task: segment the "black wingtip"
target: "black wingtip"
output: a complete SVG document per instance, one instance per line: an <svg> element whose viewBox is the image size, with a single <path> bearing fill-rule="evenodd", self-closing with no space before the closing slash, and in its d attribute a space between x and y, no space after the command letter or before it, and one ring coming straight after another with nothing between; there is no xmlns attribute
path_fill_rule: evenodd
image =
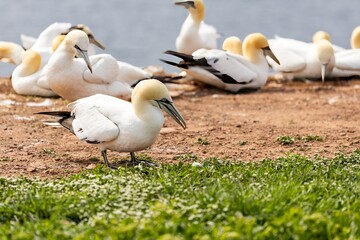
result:
<svg viewBox="0 0 360 240"><path fill-rule="evenodd" d="M188 54L183 53L171 50L168 50L163 53L167 54L172 55L182 59L185 61L191 61L189 62L193 61L193 56Z"/></svg>
<svg viewBox="0 0 360 240"><path fill-rule="evenodd" d="M71 112L67 111L54 111L50 112L38 112L33 114L35 114L48 115L58 117L65 118L63 117L67 118L71 117Z"/></svg>

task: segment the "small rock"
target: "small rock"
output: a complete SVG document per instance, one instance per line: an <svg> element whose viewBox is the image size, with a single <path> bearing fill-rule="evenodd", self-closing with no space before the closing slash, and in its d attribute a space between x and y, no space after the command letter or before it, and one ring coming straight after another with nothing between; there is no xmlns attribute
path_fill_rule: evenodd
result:
<svg viewBox="0 0 360 240"><path fill-rule="evenodd" d="M31 166L30 165L27 169L27 172L35 172L36 170L36 168Z"/></svg>
<svg viewBox="0 0 360 240"><path fill-rule="evenodd" d="M201 163L197 162L193 162L192 165L192 167L202 167L203 165Z"/></svg>
<svg viewBox="0 0 360 240"><path fill-rule="evenodd" d="M85 168L88 170L92 170L96 168L96 164L92 164L94 163L90 164Z"/></svg>

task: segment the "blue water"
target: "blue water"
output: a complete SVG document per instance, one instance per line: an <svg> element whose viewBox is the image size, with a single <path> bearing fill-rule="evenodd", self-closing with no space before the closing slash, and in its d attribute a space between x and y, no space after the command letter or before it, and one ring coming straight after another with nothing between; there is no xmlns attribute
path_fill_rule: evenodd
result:
<svg viewBox="0 0 360 240"><path fill-rule="evenodd" d="M173 4L173 0L108 0L104 1L84 0L0 0L0 41L11 41L20 43L20 33L36 36L47 26L56 21L70 22L74 24L81 23L88 25L93 31L95 36L107 47L105 51L98 50L98 52L108 52L118 59L139 66L147 66L152 64L163 65L158 59L164 57L162 53L168 49L174 49L174 42L181 26L187 15L186 10ZM251 32L260 32L271 38L275 34L310 42L313 33L318 30L326 30L331 34L333 43L346 47L350 47L349 38L354 27L360 25L360 0L337 1L333 0L303 0L299 1L279 0L205 0L206 8L206 22L216 27L223 37L219 40L219 46L224 38L231 35L237 35L242 39ZM0 63L0 76L5 76L10 74L14 67L7 64ZM171 67L165 67L170 71L177 71Z"/></svg>

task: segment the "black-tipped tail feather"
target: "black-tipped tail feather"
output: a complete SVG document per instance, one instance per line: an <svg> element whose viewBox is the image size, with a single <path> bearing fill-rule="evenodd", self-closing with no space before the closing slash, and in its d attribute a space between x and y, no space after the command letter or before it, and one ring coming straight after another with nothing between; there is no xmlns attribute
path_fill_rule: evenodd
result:
<svg viewBox="0 0 360 240"><path fill-rule="evenodd" d="M72 122L74 118L71 114L71 112L67 111L54 111L50 112L39 112L35 114L47 115L60 118L57 122L64 127L73 133L74 133L72 126Z"/></svg>

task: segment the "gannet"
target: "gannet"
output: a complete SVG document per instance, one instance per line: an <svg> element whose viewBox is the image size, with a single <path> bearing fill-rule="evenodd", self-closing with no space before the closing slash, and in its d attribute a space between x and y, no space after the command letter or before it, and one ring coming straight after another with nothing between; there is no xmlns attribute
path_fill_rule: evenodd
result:
<svg viewBox="0 0 360 240"><path fill-rule="evenodd" d="M154 143L164 123L164 117L161 109L168 113L181 127L186 128L186 123L184 119L180 114L173 103L168 91L164 84L155 79L141 81L134 89L131 99L131 103L117 98L101 94L97 94L86 98L80 99L68 106L73 110L70 112L41 112L40 114L50 115L60 117L59 123L73 133L79 139L97 145L101 150L102 156L106 165L111 168L108 160L106 151L109 150L121 152L130 152L132 163L140 163L141 161L136 160L134 152L146 149Z"/></svg>
<svg viewBox="0 0 360 240"><path fill-rule="evenodd" d="M10 63L17 65L19 65L20 64L22 60L22 56L24 52L24 49L18 44L11 42L1 41L0 44L0 61Z"/></svg>
<svg viewBox="0 0 360 240"><path fill-rule="evenodd" d="M113 96L126 98L130 96L131 92L130 86L126 83L118 80L119 72L118 62L111 55L105 54L100 54L96 55L90 60L88 56L87 51L89 44L89 40L85 32L78 30L74 30L68 33L49 61L44 70L45 77L48 82L51 89L60 96L70 101L74 101L78 99L90 96L99 93L105 94ZM76 56L82 58L80 59L74 57Z"/></svg>
<svg viewBox="0 0 360 240"><path fill-rule="evenodd" d="M360 33L360 26L353 29L351 37L350 42L352 49L347 49L332 45L335 52L335 65L333 71L332 69L331 77L347 77L360 76L360 48ZM330 41L330 35L323 31L319 31L314 34L313 40L314 42L320 39L326 39Z"/></svg>
<svg viewBox="0 0 360 240"><path fill-rule="evenodd" d="M294 78L304 78L317 79L321 78L324 82L325 77L330 77L335 63L334 51L331 43L325 39L320 39L313 43L308 43L292 39L276 37L278 38L269 40L270 47L281 63L280 66L271 59L267 58L270 65L276 72L280 72L285 79L291 80Z"/></svg>
<svg viewBox="0 0 360 240"><path fill-rule="evenodd" d="M12 86L16 93L23 95L32 95L46 97L51 97L56 95L50 88L48 84L42 76L43 71L40 69L41 63L41 55L34 50L30 49L23 54L23 58L21 63L15 69L12 74L11 80Z"/></svg>
<svg viewBox="0 0 360 240"><path fill-rule="evenodd" d="M191 54L195 51L202 48L209 49L217 49L217 40L220 36L214 27L206 24L204 21L205 9L204 5L203 0L196 0L190 1L184 0L186 1L179 1L174 3L177 5L184 6L188 10L189 14L187 18L183 24L180 32L176 40L176 47L177 51L182 53Z"/></svg>
<svg viewBox="0 0 360 240"><path fill-rule="evenodd" d="M100 75L99 78L103 78L103 81L108 81L105 79L116 79L119 81L126 83L132 87L133 87L139 82L146 79L154 78L165 82L178 79L178 76L173 77L165 76L160 76L154 75L148 72L141 68L122 61L117 60L108 54L99 54L95 55L89 56L90 65L92 66L92 73L88 69L84 74L85 78L92 78L92 74L96 74ZM53 51L55 52L60 45L64 39L66 35L58 35L53 41ZM102 72L104 74L98 74Z"/></svg>
<svg viewBox="0 0 360 240"><path fill-rule="evenodd" d="M254 33L249 35L244 39L243 50L243 57L237 53L231 53L221 50L214 49L210 50L206 49L200 49L196 51L191 55L181 53L173 51L166 51L165 53L176 56L183 60L178 63L162 60L164 62L178 67L182 69L197 80L216 87L222 89L233 92L238 92L241 90L251 90L260 88L266 83L268 76L268 71L269 67L264 55L270 56L274 61L279 63L275 55L274 55L269 47L268 42L265 36L259 33Z"/></svg>

